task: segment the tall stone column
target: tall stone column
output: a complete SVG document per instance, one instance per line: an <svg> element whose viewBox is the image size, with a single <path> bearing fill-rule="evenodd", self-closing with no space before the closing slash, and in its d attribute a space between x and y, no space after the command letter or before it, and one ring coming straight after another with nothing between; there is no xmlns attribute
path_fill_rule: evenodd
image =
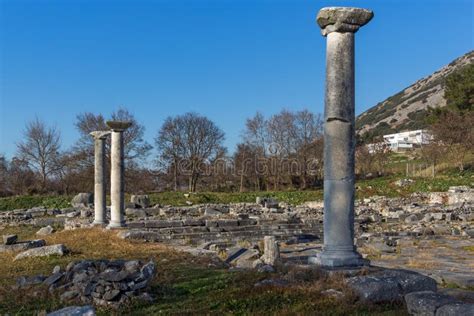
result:
<svg viewBox="0 0 474 316"><path fill-rule="evenodd" d="M127 128L131 126L131 122L113 121L108 121L107 124L112 131L111 135L111 219L108 228L117 228L125 226L124 213L124 150L123 133Z"/></svg>
<svg viewBox="0 0 474 316"><path fill-rule="evenodd" d="M106 198L105 175L105 141L107 137L110 133L110 131L94 131L89 134L94 138L95 144L95 171L94 175L95 179L94 196L94 202L95 218L93 224L101 225L106 222Z"/></svg>
<svg viewBox="0 0 474 316"><path fill-rule="evenodd" d="M325 106L324 127L324 249L318 257L310 258L310 262L330 267L361 266L369 262L361 258L354 245L354 199L355 191L354 187L355 177L354 173L355 131L354 71L354 36L358 29L370 21L373 16L373 12L365 9L340 7L328 7L320 10L317 16L317 22L322 30L322 35L327 37Z"/></svg>

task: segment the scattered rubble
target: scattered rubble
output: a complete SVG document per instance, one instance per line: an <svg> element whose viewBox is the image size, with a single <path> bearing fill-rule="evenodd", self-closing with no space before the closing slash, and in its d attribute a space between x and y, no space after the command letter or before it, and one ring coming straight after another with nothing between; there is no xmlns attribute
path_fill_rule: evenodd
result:
<svg viewBox="0 0 474 316"><path fill-rule="evenodd" d="M48 277L39 276L26 278L22 277L17 280L17 287L23 288L39 284L45 285L49 288L50 292L58 293L60 298L63 302L89 304L117 309L134 299L149 301L154 300L146 291L146 290L154 276L156 271L155 263L151 261L145 264L138 260L84 260L76 262L71 262L63 272L59 268ZM88 308L86 312L92 312L94 308Z"/></svg>

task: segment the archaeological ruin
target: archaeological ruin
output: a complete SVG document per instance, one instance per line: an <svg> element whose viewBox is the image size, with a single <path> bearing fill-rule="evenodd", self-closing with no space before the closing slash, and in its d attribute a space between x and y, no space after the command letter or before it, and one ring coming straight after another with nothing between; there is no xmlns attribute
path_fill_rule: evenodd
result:
<svg viewBox="0 0 474 316"><path fill-rule="evenodd" d="M319 10L316 20L326 41L326 65L324 131L324 200L294 204L283 202L264 192L251 203L192 203L194 192L181 194L187 201L180 206L159 203L148 194L125 191L124 133L132 124L127 121L107 121L108 131L95 131L90 134L94 141L94 193L81 193L75 196L68 208L39 207L0 211L0 227L34 227L36 239L24 240L13 233L4 235L0 253L14 254L12 262L51 256L63 257L75 251L62 244L47 244L46 237L59 231L96 230L109 232L121 243L132 241L138 244L159 244L195 256L210 256L219 266L232 271L255 271L267 276L289 267L295 267L331 276L342 276L343 281L360 301L369 304L397 304L413 315L474 315L474 295L470 294L474 286L473 262L474 253L464 250L473 245L474 231L474 188L467 186L451 186L447 192L420 192L398 197L378 196L356 199L355 166L355 33L374 18L373 11L358 8L330 7ZM152 261L125 259L80 259L61 268L58 264L49 275L20 277L14 286L16 290L42 284L63 303L111 308L117 311L135 300L153 303L151 284L161 265ZM293 281L282 278L263 277L253 287L268 286L284 288ZM106 144L110 134L110 181L107 181ZM401 188L417 180L405 179L391 183L396 188ZM425 253L436 252L442 254L436 259L430 259ZM336 289L328 293L333 298L344 294ZM95 314L92 307L84 312ZM111 204L107 205L108 191Z"/></svg>

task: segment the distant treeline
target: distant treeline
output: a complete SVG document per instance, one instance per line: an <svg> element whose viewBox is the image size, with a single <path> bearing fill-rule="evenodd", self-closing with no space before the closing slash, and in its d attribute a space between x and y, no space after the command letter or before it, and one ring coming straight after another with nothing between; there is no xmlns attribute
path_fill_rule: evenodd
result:
<svg viewBox="0 0 474 316"><path fill-rule="evenodd" d="M189 113L167 118L156 134L153 146L143 139L145 128L127 109L122 108L110 115L111 120L132 122L132 126L124 132L126 191L131 192L174 191L249 191L315 188L322 185L323 175L323 123L321 115L305 110L297 112L285 110L269 117L258 113L246 120L239 143L232 154L223 145L225 137L224 132L208 118L196 113ZM73 147L65 150L61 147L61 134L59 130L38 118L26 124L22 137L14 157L10 161L0 155L0 196L41 193L72 194L76 192L93 191L94 142L89 133L93 131L108 130L103 114L82 113L77 115L75 126L81 135ZM432 164L452 162L461 170L472 163L474 144L474 64L449 76L446 81L445 97L447 101L447 107L430 110L426 118L430 123L429 128L434 138L434 142L419 149L420 158ZM378 138L373 138L371 150L360 139L356 151L356 170L359 177L384 175L390 156L388 149ZM106 143L106 161L110 165L110 138Z"/></svg>

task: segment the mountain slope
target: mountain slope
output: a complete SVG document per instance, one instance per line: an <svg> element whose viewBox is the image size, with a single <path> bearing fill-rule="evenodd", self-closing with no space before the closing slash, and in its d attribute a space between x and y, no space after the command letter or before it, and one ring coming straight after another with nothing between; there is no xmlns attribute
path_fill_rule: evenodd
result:
<svg viewBox="0 0 474 316"><path fill-rule="evenodd" d="M405 89L381 102L358 116L356 120L356 129L358 134L364 138L369 140L376 136L408 130L420 129L426 127L425 119L428 107L434 108L447 106L444 96L446 77L455 71L464 67L474 62L474 51L471 51L438 70L431 75L416 82Z"/></svg>

